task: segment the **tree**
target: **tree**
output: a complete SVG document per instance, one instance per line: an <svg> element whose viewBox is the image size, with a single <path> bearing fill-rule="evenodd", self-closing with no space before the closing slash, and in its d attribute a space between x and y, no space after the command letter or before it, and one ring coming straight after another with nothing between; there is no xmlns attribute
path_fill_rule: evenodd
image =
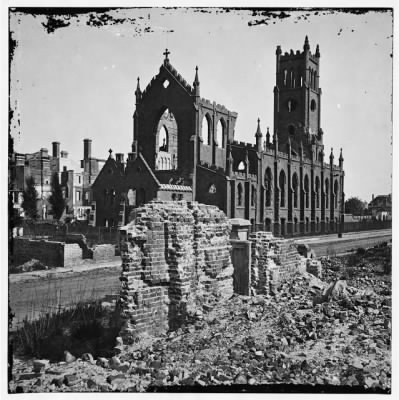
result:
<svg viewBox="0 0 399 400"><path fill-rule="evenodd" d="M28 217L35 219L38 217L37 206L38 196L37 192L35 188L35 181L32 175L26 179L26 187L23 193L23 198L22 207Z"/></svg>
<svg viewBox="0 0 399 400"><path fill-rule="evenodd" d="M52 207L52 212L55 218L58 220L60 219L62 215L65 208L66 204L59 181L59 177L57 172L52 175L51 186L51 195L48 200Z"/></svg>
<svg viewBox="0 0 399 400"><path fill-rule="evenodd" d="M357 197L352 197L345 201L345 213L355 215L363 215L365 208L365 203Z"/></svg>

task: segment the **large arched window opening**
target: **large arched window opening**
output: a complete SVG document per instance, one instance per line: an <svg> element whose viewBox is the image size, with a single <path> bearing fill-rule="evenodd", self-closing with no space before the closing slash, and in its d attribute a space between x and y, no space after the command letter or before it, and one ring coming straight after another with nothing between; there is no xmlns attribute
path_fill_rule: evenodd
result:
<svg viewBox="0 0 399 400"><path fill-rule="evenodd" d="M211 145L211 131L210 126L211 128L211 122L210 118L208 114L207 114L203 117L202 121L201 136L202 134L203 143L206 145Z"/></svg>
<svg viewBox="0 0 399 400"><path fill-rule="evenodd" d="M178 128L176 120L172 112L167 108L162 114L156 128L156 145L155 154L156 152L155 167L158 170L170 170L177 169L178 140Z"/></svg>
<svg viewBox="0 0 399 400"><path fill-rule="evenodd" d="M327 178L325 181L325 198L326 202L325 207L327 210L329 207L329 181Z"/></svg>
<svg viewBox="0 0 399 400"><path fill-rule="evenodd" d="M280 196L280 207L285 207L286 205L286 176L283 170L280 173L279 178Z"/></svg>
<svg viewBox="0 0 399 400"><path fill-rule="evenodd" d="M293 206L294 208L298 208L298 185L299 187L298 181L298 177L296 173L294 173L293 176L292 180L293 198Z"/></svg>
<svg viewBox="0 0 399 400"><path fill-rule="evenodd" d="M309 180L308 175L305 175L304 182L304 186L305 204L305 208L309 208Z"/></svg>
<svg viewBox="0 0 399 400"><path fill-rule="evenodd" d="M224 140L225 134L225 127L224 122L223 120L219 120L217 124L216 137L216 145L222 148L226 147L225 146Z"/></svg>
<svg viewBox="0 0 399 400"><path fill-rule="evenodd" d="M271 169L269 168L267 168L265 174L265 181L266 201L266 207L271 207L272 201L272 176Z"/></svg>
<svg viewBox="0 0 399 400"><path fill-rule="evenodd" d="M239 183L237 187L237 204L238 206L242 206L243 204L243 187L241 183Z"/></svg>
<svg viewBox="0 0 399 400"><path fill-rule="evenodd" d="M337 210L338 206L339 191L339 187L338 182L339 181L335 180L334 185L334 206Z"/></svg>
<svg viewBox="0 0 399 400"><path fill-rule="evenodd" d="M319 177L316 177L315 184L315 188L316 194L315 192L316 200L316 208L320 208L320 181Z"/></svg>

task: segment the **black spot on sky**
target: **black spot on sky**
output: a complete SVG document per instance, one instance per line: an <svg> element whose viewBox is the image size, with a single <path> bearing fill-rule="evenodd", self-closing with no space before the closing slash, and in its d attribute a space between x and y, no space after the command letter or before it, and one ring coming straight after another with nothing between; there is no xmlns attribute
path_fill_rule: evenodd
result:
<svg viewBox="0 0 399 400"><path fill-rule="evenodd" d="M47 21L46 23L42 23L42 25L49 34L54 33L56 29L67 27L72 23L68 20L71 18L66 19L65 17L61 17L57 18L51 15L47 16Z"/></svg>

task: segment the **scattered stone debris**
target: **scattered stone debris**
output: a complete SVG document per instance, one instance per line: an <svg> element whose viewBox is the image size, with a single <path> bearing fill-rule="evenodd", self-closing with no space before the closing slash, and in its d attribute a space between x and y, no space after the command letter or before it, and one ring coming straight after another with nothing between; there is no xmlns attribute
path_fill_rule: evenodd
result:
<svg viewBox="0 0 399 400"><path fill-rule="evenodd" d="M40 261L36 259L32 259L22 264L17 266L13 266L9 271L11 273L19 273L36 271L41 270L47 270L49 266L47 266Z"/></svg>
<svg viewBox="0 0 399 400"><path fill-rule="evenodd" d="M147 392L187 387L200 392L202 387L234 385L233 387L282 384L305 385L342 386L359 390L391 392L391 276L384 273L386 263L390 261L390 247L342 257L326 258L321 260L323 280L306 271L298 272L294 278L277 287L274 295L235 296L195 315L178 329L153 337L144 335L139 342L127 345L119 336L114 344L119 353L107 358L84 354L70 362L49 363L45 360L26 361L15 357L13 369L13 379L10 383L10 392L106 392L110 391Z"/></svg>

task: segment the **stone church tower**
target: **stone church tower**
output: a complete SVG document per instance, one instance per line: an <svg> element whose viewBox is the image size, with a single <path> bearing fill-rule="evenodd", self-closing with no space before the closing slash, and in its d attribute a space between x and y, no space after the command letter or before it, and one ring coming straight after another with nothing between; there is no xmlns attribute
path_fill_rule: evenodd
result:
<svg viewBox="0 0 399 400"><path fill-rule="evenodd" d="M278 138L280 151L286 151L287 143L289 138L294 151L298 152L301 144L309 143L313 145L316 155L323 149L323 132L320 126L321 99L321 90L319 86L320 60L320 54L318 44L314 54L311 53L307 35L302 51L292 51L282 54L281 47L277 45L276 54L276 85L274 89L274 128ZM312 147L305 146L305 155L311 156Z"/></svg>

